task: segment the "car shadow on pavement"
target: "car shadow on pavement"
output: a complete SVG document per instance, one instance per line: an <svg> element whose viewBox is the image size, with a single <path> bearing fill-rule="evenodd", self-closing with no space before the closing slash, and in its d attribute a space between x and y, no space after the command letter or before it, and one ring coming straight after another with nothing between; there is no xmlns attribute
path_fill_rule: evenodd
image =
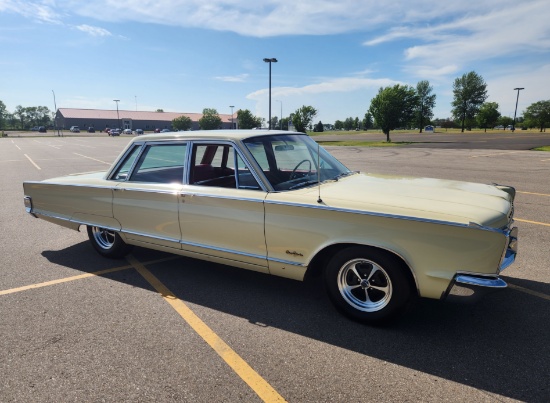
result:
<svg viewBox="0 0 550 403"><path fill-rule="evenodd" d="M419 300L414 309L387 327L372 327L353 322L340 315L332 306L325 292L322 278L313 278L305 283L184 257L177 258L147 265L148 269L181 300L246 319L250 322L283 330L389 362L502 396L523 401L548 401L550 372L549 337L550 312L548 299L509 288L486 295L475 304L447 303L431 300ZM87 241L59 251L44 251L43 256L53 263L82 272L93 272L111 267L124 266L128 261L104 259L95 254ZM132 253L141 263L176 256L136 247ZM104 276L137 287L144 287L145 282L135 270L122 275L113 273ZM511 282L527 289L548 290L548 285L508 277Z"/></svg>

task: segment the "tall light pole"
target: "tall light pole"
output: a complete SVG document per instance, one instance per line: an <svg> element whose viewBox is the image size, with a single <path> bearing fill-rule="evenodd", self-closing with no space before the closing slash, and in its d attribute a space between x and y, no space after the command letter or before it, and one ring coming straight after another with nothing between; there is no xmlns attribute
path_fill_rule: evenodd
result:
<svg viewBox="0 0 550 403"><path fill-rule="evenodd" d="M114 99L116 100L112 100L116 103L117 111L117 124L119 127L117 128L120 128L120 123L119 114L118 103L121 101L117 99Z"/></svg>
<svg viewBox="0 0 550 403"><path fill-rule="evenodd" d="M283 116L282 111L283 106L282 105L282 101L278 100L275 101L280 102L281 106L280 121L280 130L283 130L282 125L282 120Z"/></svg>
<svg viewBox="0 0 550 403"><path fill-rule="evenodd" d="M271 129L271 64L277 62L277 58L264 58L263 61L267 63L269 63L269 115L268 113L269 119L269 123L268 128Z"/></svg>
<svg viewBox="0 0 550 403"><path fill-rule="evenodd" d="M514 133L515 129L515 125L516 119L517 108L519 97L519 91L524 89L525 88L521 88L517 87L519 88L515 88L513 89L517 91L516 105L515 108L513 124L512 130Z"/></svg>
<svg viewBox="0 0 550 403"><path fill-rule="evenodd" d="M233 112L233 110L234 106L232 105L230 105L231 111L231 129L234 129Z"/></svg>
<svg viewBox="0 0 550 403"><path fill-rule="evenodd" d="M54 102L55 113L54 120L55 129L53 130L57 130L57 135L60 136L60 132L57 123L57 110L55 94L54 90L52 90L52 91Z"/></svg>

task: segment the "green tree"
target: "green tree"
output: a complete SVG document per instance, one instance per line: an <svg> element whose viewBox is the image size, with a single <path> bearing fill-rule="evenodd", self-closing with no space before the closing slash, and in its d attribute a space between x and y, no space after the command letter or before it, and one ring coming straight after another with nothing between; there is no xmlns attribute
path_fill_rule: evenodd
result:
<svg viewBox="0 0 550 403"><path fill-rule="evenodd" d="M0 130L5 128L5 124L8 116L8 112L6 106L3 101L0 100Z"/></svg>
<svg viewBox="0 0 550 403"><path fill-rule="evenodd" d="M324 127L322 122L320 121L315 125L314 130L314 132L324 132Z"/></svg>
<svg viewBox="0 0 550 403"><path fill-rule="evenodd" d="M371 104L369 110L376 122L380 127L387 138L387 142L391 142L390 135L390 130L394 130L399 127L406 125L413 119L416 108L417 100L416 91L412 86L396 84L395 86L391 87L380 88L378 94L371 100Z"/></svg>
<svg viewBox="0 0 550 403"><path fill-rule="evenodd" d="M241 109L237 111L237 115L238 125L240 129L251 129L261 127L262 119L252 115L251 111L247 109L243 110Z"/></svg>
<svg viewBox="0 0 550 403"><path fill-rule="evenodd" d="M191 118L187 116L183 115L180 116L172 120L172 127L176 130L182 130L186 131L191 129L193 123Z"/></svg>
<svg viewBox="0 0 550 403"><path fill-rule="evenodd" d="M433 88L427 80L424 80L417 83L416 90L416 94L418 98L418 103L416 111L416 121L419 125L419 133L422 133L423 128L425 123L428 123L433 117L433 109L435 106L436 94L432 94Z"/></svg>
<svg viewBox="0 0 550 403"><path fill-rule="evenodd" d="M271 120L271 125L269 126L273 129L278 129L280 126L279 118L277 116L273 116Z"/></svg>
<svg viewBox="0 0 550 403"><path fill-rule="evenodd" d="M501 115L498 110L499 106L497 102L487 102L482 104L480 108L476 118L478 126L486 131L488 127L494 127L498 121Z"/></svg>
<svg viewBox="0 0 550 403"><path fill-rule="evenodd" d="M165 111L162 109L158 109L155 111L161 113Z"/></svg>
<svg viewBox="0 0 550 403"><path fill-rule="evenodd" d="M317 113L317 110L311 106L303 106L295 111L292 117L292 122L297 132L301 132L305 133L307 128L311 123L313 119Z"/></svg>
<svg viewBox="0 0 550 403"><path fill-rule="evenodd" d="M540 128L540 132L545 131L546 126L550 121L550 100L536 102L527 107L527 108L524 112L523 116L526 122L525 123L531 127L536 127Z"/></svg>
<svg viewBox="0 0 550 403"><path fill-rule="evenodd" d="M512 118L508 116L500 116L498 120L497 119L497 124L502 126L505 127L506 127L513 124L513 118Z"/></svg>
<svg viewBox="0 0 550 403"><path fill-rule="evenodd" d="M371 113L369 112L367 112L363 120L363 129L366 130L373 128L373 118Z"/></svg>
<svg viewBox="0 0 550 403"><path fill-rule="evenodd" d="M199 120L199 125L202 130L215 130L220 128L222 121L218 114L217 110L213 108L203 108L203 116Z"/></svg>
<svg viewBox="0 0 550 403"><path fill-rule="evenodd" d="M344 122L343 122L340 120L336 120L334 124L334 129L337 130L342 130L344 127Z"/></svg>
<svg viewBox="0 0 550 403"><path fill-rule="evenodd" d="M289 118L283 118L281 119L282 125L282 130L288 130Z"/></svg>
<svg viewBox="0 0 550 403"><path fill-rule="evenodd" d="M21 105L17 105L13 114L18 120L20 125L20 129L22 130L25 128L26 124L27 117L26 114L26 108L22 107Z"/></svg>
<svg viewBox="0 0 550 403"><path fill-rule="evenodd" d="M472 122L480 107L484 103L488 96L487 93L487 86L482 77L473 71L465 74L461 77L454 80L453 87L454 99L452 103L453 108L452 113L454 117L462 122L461 127L461 131L464 132L465 124L468 122Z"/></svg>

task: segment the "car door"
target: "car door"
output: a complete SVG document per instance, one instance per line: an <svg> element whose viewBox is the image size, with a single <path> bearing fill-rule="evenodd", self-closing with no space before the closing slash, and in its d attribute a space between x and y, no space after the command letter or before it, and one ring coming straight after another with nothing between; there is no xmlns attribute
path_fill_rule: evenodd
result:
<svg viewBox="0 0 550 403"><path fill-rule="evenodd" d="M178 198L183 186L184 168L186 158L187 142L175 142L173 143L149 143L129 153L127 160L112 179L122 181L114 187L113 210L114 217L120 222L121 230L132 243L141 243L145 246L155 245L179 249L181 236L179 221ZM133 168L124 169L125 165Z"/></svg>
<svg viewBox="0 0 550 403"><path fill-rule="evenodd" d="M193 143L189 159L188 184L184 186L180 196L179 213L182 238L182 248L189 252L209 256L218 262L231 261L231 264L263 272L268 272L264 228L264 200L267 194L249 167L249 165L237 151L233 144L221 142Z"/></svg>

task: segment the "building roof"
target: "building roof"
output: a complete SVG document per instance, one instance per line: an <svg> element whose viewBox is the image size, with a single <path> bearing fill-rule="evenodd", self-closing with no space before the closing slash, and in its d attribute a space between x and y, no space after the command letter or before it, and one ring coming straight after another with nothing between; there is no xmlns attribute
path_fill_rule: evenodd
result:
<svg viewBox="0 0 550 403"><path fill-rule="evenodd" d="M204 115L200 113L160 112L142 111L118 110L118 117L117 114L117 110L85 109L69 108L59 108L58 111L62 114L64 118L93 119L125 119L149 121L161 120L171 122L172 120L181 116L187 116L193 121L197 121ZM231 121L232 117L231 114L218 114L222 121L227 123Z"/></svg>

